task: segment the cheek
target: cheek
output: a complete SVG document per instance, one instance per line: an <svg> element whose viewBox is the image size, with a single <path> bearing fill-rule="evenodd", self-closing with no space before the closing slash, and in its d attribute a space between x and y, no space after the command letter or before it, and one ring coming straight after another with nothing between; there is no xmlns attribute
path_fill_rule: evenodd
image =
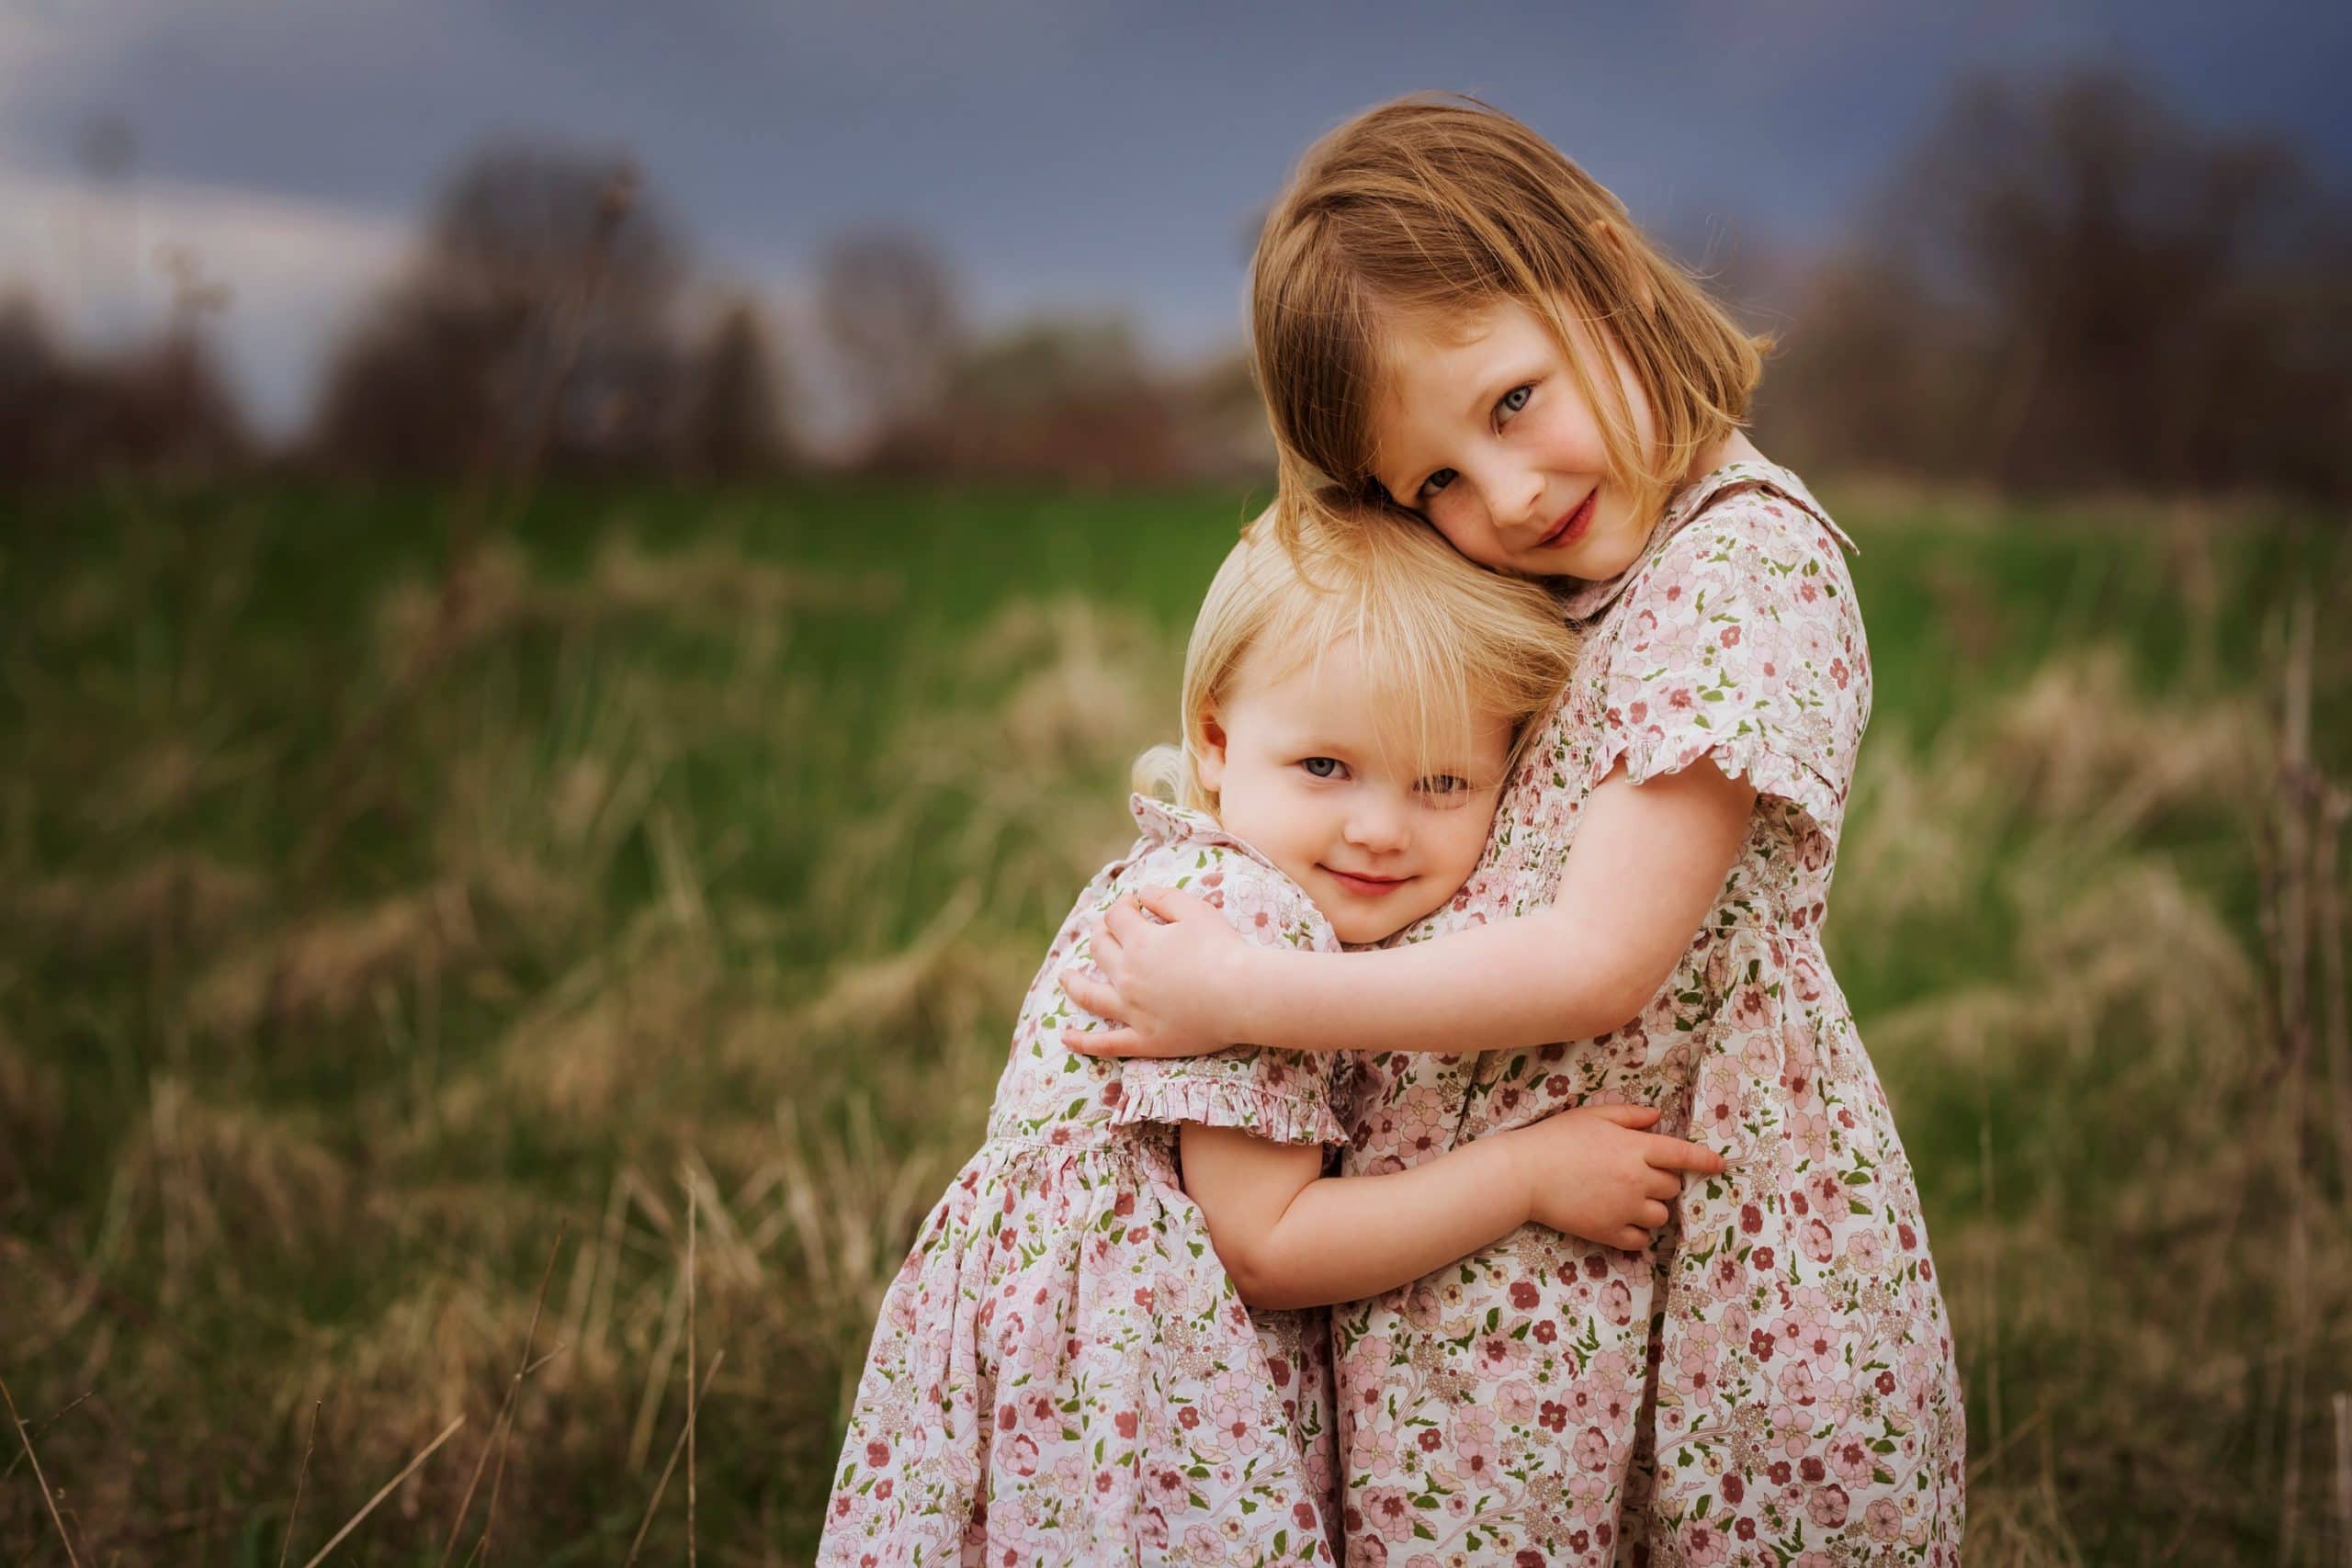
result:
<svg viewBox="0 0 2352 1568"><path fill-rule="evenodd" d="M1426 510L1432 527L1462 556L1476 564L1493 567L1506 565L1506 558L1497 547L1492 533L1474 503L1464 500L1449 500L1451 489L1440 494Z"/></svg>

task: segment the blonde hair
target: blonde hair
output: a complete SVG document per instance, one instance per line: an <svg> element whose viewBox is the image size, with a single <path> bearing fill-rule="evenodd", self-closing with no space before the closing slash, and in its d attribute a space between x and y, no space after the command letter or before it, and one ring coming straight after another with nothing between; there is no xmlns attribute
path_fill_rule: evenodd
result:
<svg viewBox="0 0 2352 1568"><path fill-rule="evenodd" d="M1251 288L1256 375L1280 446L1284 491L1298 491L1320 480L1395 506L1376 478L1373 410L1380 389L1382 337L1398 317L1448 317L1510 299L1544 319L1601 426L1613 477L1631 492L1639 515L1656 512L1702 451L1745 422L1769 340L1750 337L1733 322L1690 275L1641 237L1619 199L1521 121L1472 98L1408 96L1365 112L1314 144L1267 219L1253 259ZM1575 351L1571 318L1623 354L1655 417L1655 454L1645 455L1617 376Z"/></svg>
<svg viewBox="0 0 2352 1568"><path fill-rule="evenodd" d="M1188 644L1182 694L1183 743L1152 749L1136 763L1134 787L1215 815L1219 802L1200 777L1200 751L1210 716L1229 704L1244 659L1272 654L1278 662L1257 665L1261 678L1279 679L1307 666L1336 643L1351 639L1382 710L1404 720L1425 761L1438 747L1458 742L1476 716L1503 720L1513 736L1507 766L1515 762L1532 726L1572 674L1579 644L1550 594L1533 582L1484 570L1458 555L1427 526L1366 526L1364 503L1329 487L1296 503L1272 509L1247 526L1211 582Z"/></svg>

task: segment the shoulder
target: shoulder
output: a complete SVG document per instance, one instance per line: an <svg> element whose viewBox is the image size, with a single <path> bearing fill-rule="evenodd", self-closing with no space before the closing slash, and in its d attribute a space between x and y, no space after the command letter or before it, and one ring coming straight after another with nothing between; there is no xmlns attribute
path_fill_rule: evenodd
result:
<svg viewBox="0 0 2352 1568"><path fill-rule="evenodd" d="M1264 944L1337 952L1339 944L1329 919L1296 883L1252 846L1227 832L1205 814L1136 795L1130 805L1143 835L1119 879L1121 893L1149 885L1192 893L1220 910L1243 935Z"/></svg>

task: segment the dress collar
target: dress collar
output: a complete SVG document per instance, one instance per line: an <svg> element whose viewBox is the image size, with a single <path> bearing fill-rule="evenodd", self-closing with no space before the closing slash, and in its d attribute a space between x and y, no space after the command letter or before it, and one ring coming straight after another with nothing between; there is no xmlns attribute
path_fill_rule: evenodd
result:
<svg viewBox="0 0 2352 1568"><path fill-rule="evenodd" d="M1797 504L1819 523L1848 550L1859 554L1859 547L1833 520L1794 473L1778 465L1758 459L1742 459L1724 464L1672 493L1642 551L1627 569L1610 580L1580 582L1559 597L1565 616L1572 622L1591 622L1610 608L1677 533L1696 517L1707 502L1733 490L1758 487L1772 490Z"/></svg>

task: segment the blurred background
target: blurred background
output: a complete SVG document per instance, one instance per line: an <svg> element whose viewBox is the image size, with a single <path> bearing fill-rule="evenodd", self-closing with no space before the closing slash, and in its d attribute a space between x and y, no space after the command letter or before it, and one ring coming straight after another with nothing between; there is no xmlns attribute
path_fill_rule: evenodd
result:
<svg viewBox="0 0 2352 1568"><path fill-rule="evenodd" d="M1246 367L1242 286L1257 220L1305 145L1354 110L1412 89L1473 91L1552 137L1777 344L1757 427L1855 533L1878 690L1826 935L1918 1167L1970 1393L1972 1562L2341 1562L2352 1555L2352 1089L2343 917L2352 750L2352 220L2351 13L2302 3L1561 7L772 6L4 0L0 43L0 1372L24 1438L0 1444L0 1550L21 1561L239 1562L339 1560L441 1560L806 1562L876 1303L939 1187L975 1145L1018 998L1076 888L1126 841L1125 764L1172 728L1182 636L1216 559L1270 491L1271 447Z"/></svg>

